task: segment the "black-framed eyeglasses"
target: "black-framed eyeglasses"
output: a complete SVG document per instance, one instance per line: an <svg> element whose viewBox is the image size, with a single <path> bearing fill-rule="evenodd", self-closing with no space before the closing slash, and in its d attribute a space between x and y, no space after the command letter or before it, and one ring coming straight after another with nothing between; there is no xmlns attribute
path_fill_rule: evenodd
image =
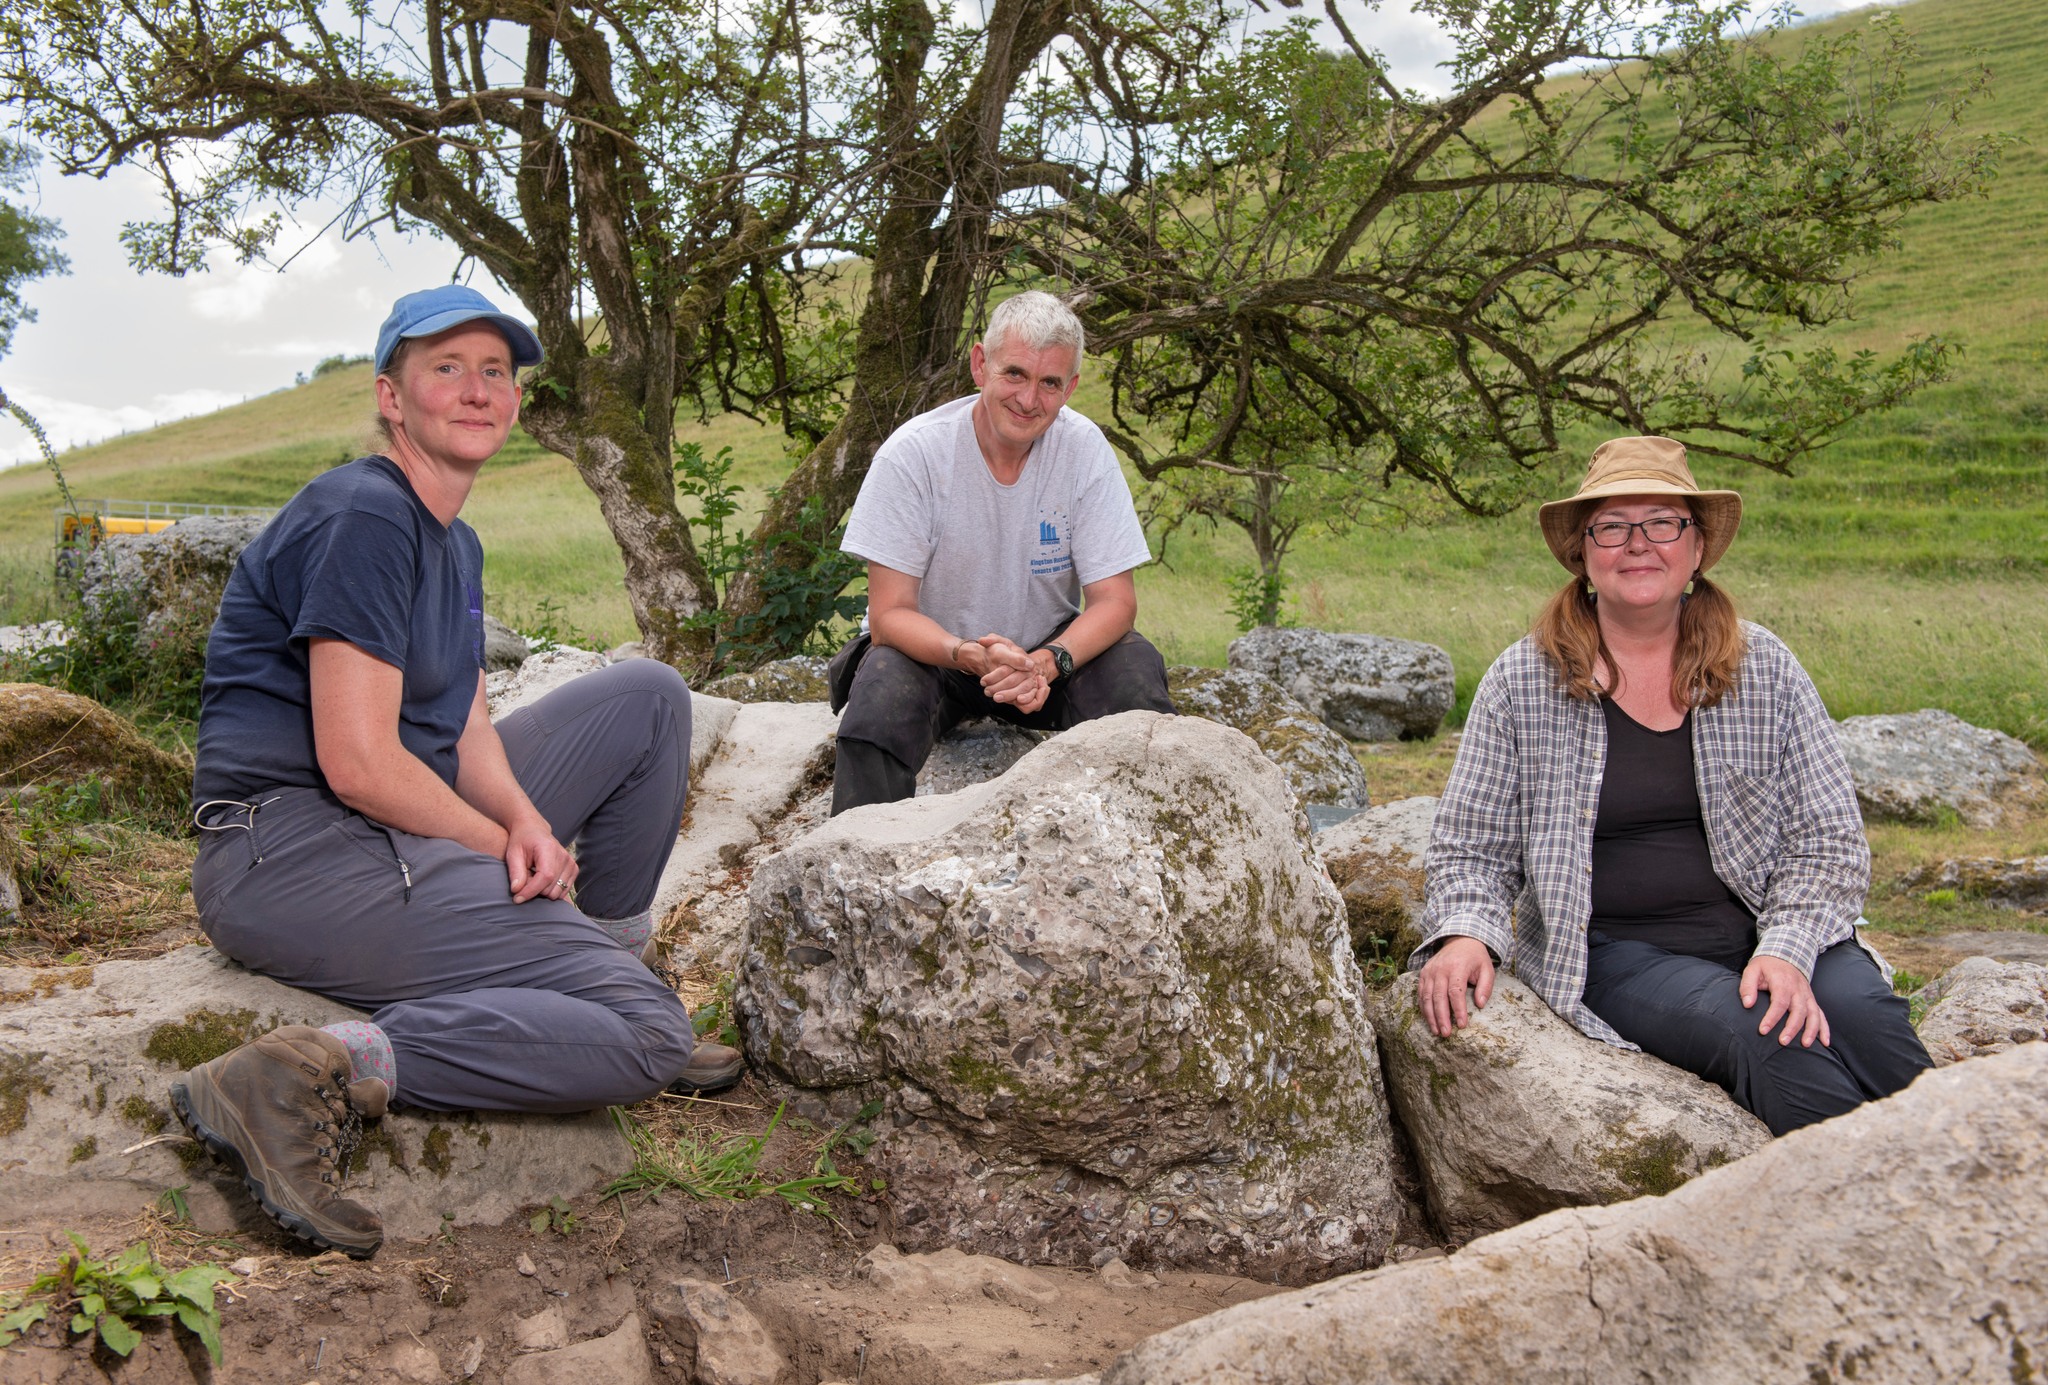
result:
<svg viewBox="0 0 2048 1385"><path fill-rule="evenodd" d="M1629 541L1631 530L1640 529L1648 541L1658 544L1666 544L1678 540L1688 527L1698 523L1693 518L1659 517L1639 522L1606 521L1591 525L1585 532L1595 545L1605 548L1621 547Z"/></svg>

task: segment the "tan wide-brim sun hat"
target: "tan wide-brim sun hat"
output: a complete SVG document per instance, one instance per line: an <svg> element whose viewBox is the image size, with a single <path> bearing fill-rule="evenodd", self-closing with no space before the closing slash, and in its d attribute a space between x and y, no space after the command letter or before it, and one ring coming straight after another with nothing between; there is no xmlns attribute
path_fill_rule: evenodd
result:
<svg viewBox="0 0 2048 1385"><path fill-rule="evenodd" d="M1583 560L1573 561L1568 555L1575 537L1584 538L1578 519L1586 502L1603 498L1639 495L1684 497L1704 533L1705 544L1698 570L1705 572L1724 554L1739 528L1742 508L1740 493L1730 490L1700 490L1688 467L1684 446L1669 438L1649 436L1614 439L1600 445L1593 454L1587 475L1575 495L1544 504L1538 512L1544 536L1557 561L1582 578L1586 571Z"/></svg>

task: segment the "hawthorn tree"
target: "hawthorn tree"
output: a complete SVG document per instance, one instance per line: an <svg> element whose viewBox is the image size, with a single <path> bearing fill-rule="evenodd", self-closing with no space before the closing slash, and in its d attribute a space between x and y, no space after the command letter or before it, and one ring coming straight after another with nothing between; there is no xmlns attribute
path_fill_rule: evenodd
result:
<svg viewBox="0 0 2048 1385"><path fill-rule="evenodd" d="M1148 478L1191 467L1244 478L1272 470L1240 445L1263 428L1261 398L1284 399L1381 482L1411 477L1482 513L1505 509L1573 421L1608 420L1779 469L1942 371L1947 346L1923 341L1887 362L1776 341L1842 315L1851 276L1914 204L1966 193L1987 177L1991 150L1956 135L1957 97L1915 108L1903 97L1909 50L1895 22L1779 55L1727 8L1675 0L1646 28L1618 0L1429 0L1457 44L1450 97L1399 90L1369 42L1369 13L1329 0L1328 25L1247 26L1243 0L987 0L977 14L920 0L400 0L374 9L364 0L14 0L0 16L0 95L69 173L141 165L163 183L162 217L124 232L137 266L184 274L216 247L256 257L279 235L278 208L338 198L356 230L426 227L468 254L527 306L549 355L527 392L526 427L579 467L625 557L627 591L649 651L691 669L766 656L783 643L878 443L903 420L965 390L964 346L994 290L1017 280L1052 284L1079 306L1115 387L1111 436ZM677 412L741 411L779 425L800 456L724 573L707 564L675 499ZM1657 346L1675 320L1751 353L1731 385L1700 357Z"/></svg>

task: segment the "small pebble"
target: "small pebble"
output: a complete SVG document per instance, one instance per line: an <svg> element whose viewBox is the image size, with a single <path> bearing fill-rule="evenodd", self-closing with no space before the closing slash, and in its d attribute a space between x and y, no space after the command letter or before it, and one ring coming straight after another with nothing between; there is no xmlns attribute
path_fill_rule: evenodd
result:
<svg viewBox="0 0 2048 1385"><path fill-rule="evenodd" d="M516 1262L516 1269L519 1274L526 1277L534 1277L537 1273L537 1269L527 1254L521 1253Z"/></svg>
<svg viewBox="0 0 2048 1385"><path fill-rule="evenodd" d="M252 1276L259 1270L261 1262L258 1258L251 1256L245 1256L229 1262L228 1269L232 1272L245 1278Z"/></svg>

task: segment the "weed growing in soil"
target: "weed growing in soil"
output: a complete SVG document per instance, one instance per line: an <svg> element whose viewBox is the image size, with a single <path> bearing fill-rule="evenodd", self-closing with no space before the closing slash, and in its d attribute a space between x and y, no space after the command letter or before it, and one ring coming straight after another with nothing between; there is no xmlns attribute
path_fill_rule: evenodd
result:
<svg viewBox="0 0 2048 1385"><path fill-rule="evenodd" d="M580 1229L580 1222L564 1198L558 1195L551 1198L529 1218L529 1226L535 1236L540 1236L550 1231L561 1237L570 1236Z"/></svg>
<svg viewBox="0 0 2048 1385"><path fill-rule="evenodd" d="M7 1311L0 1318L0 1346L10 1345L31 1325L47 1318L51 1309L72 1309L68 1327L75 1336L96 1333L107 1349L124 1358L140 1343L139 1324L158 1318L171 1318L201 1341L216 1366L221 1363L220 1318L215 1299L216 1285L233 1277L231 1272L215 1264L195 1264L174 1272L166 1271L147 1242L136 1242L111 1260L95 1260L83 1239L71 1232L74 1252L63 1255L56 1270L36 1277L25 1295L1 1304Z"/></svg>

